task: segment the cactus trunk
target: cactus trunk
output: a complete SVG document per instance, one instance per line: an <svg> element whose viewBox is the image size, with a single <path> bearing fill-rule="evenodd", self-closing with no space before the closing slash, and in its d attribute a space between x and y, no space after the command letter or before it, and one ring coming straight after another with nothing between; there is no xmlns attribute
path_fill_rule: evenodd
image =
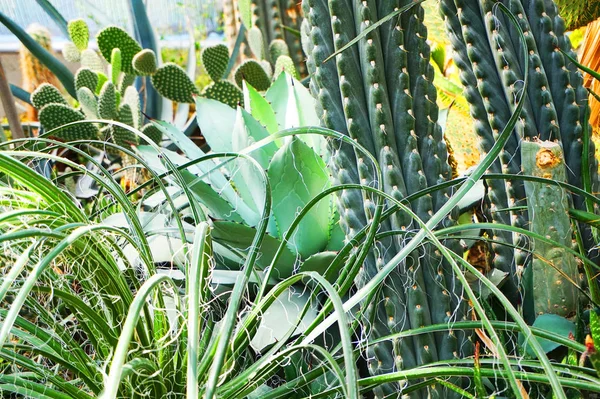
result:
<svg viewBox="0 0 600 399"><path fill-rule="evenodd" d="M322 110L322 124L351 137L373 154L383 171L384 179L381 185L387 193L399 200L413 193L451 178L447 149L437 119L436 92L432 83L433 70L429 62L430 53L423 23L423 9L418 5L369 33L356 45L339 54L334 60L324 63L325 58L334 53L382 17L412 2L408 1L380 0L355 1L349 0L303 0L305 20L302 29L311 77L310 87ZM366 314L369 337L376 337L434 323L448 323L465 317L464 303L460 302L460 286L438 252L432 247L427 245L414 253L388 277L379 294L380 298L369 302ZM464 337L451 333L425 334L372 347L367 355L371 374L378 374L460 356L462 350L469 354L471 347L462 343ZM374 170L365 157L349 146L333 141L329 143L333 180L338 184L360 182L369 186L377 182ZM374 198L356 191L342 191L337 199L342 225L349 239L374 216ZM362 287L402 246L402 239L387 239L378 242L356 278L356 284ZM425 221L448 199L449 191L442 190L415 200L410 204L414 212ZM398 213L381 225L381 230L406 230L417 226L405 213ZM399 386L382 386L375 391L376 398L401 391ZM431 394L442 394L433 388Z"/></svg>
<svg viewBox="0 0 600 399"><path fill-rule="evenodd" d="M586 117L587 93L582 84L582 76L558 49L573 54L569 40L565 34L564 22L557 14L556 4L549 0L506 0L502 1L516 17L525 35L524 42L508 18L494 7L495 1L441 0L440 6L455 53L455 61L461 72L460 76L465 89L465 96L470 103L476 131L482 140L482 150L486 154L494 143L496 135L504 127L516 105L525 78L523 74L525 60L521 59L522 45L527 47L529 68L529 84L520 123L505 147L499 162L492 167L492 173L521 173L521 154L519 149L525 138L558 141L562 144L567 171L567 182L580 188L584 187L583 168L589 168L592 189L596 193L598 184L597 163L594 158L594 144L590 143L589 164L583 165L583 129L589 127ZM524 184L517 180L503 181L489 181L491 209L494 221L527 228L527 214L515 208L527 205ZM515 252L501 245L494 246L494 266L512 274L505 293L516 303L521 302L517 290L521 274L528 261L520 249L525 243L521 237L495 231L496 241L518 246ZM589 227L581 225L584 246L589 252L595 245ZM576 196L572 199L577 209L587 209L582 198ZM597 251L592 251L587 254L597 260Z"/></svg>
<svg viewBox="0 0 600 399"><path fill-rule="evenodd" d="M533 305L536 316L545 313L551 313L566 317L574 315L577 309L578 288L572 283L579 280L579 274L576 257L563 249L534 238L533 243L535 254L532 264ZM567 247L571 246L573 234L569 213L569 196L565 189L550 184L527 181L525 187L528 200L528 211L531 222L530 229ZM562 182L566 182L566 169L561 144L547 141L524 141L521 146L521 156L524 174Z"/></svg>

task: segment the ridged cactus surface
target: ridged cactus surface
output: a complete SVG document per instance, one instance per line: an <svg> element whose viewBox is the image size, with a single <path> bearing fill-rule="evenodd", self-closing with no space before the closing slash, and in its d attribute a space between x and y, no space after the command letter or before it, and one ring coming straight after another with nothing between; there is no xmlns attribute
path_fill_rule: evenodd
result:
<svg viewBox="0 0 600 399"><path fill-rule="evenodd" d="M577 282L579 278L577 258L566 250L535 238L532 245L536 255L532 261L533 306L536 315L550 313L565 317L572 317L577 311L579 289L571 282ZM546 237L567 247L571 247L573 236L569 211L569 196L566 190L551 184L527 181L525 186L528 203L528 211L531 222L530 230L541 233ZM562 182L566 182L566 169L561 145L555 142L523 141L521 145L521 156L524 174Z"/></svg>
<svg viewBox="0 0 600 399"><path fill-rule="evenodd" d="M594 145L590 141L589 165L583 165L583 129L589 127L586 117L587 93L582 84L582 77L576 68L558 49L573 54L570 42L565 33L565 23L558 15L556 4L547 0L507 0L502 1L516 17L524 34L529 66L529 84L520 121L506 145L500 158L491 168L492 173L521 174L521 159L520 146L524 139L534 139L558 141L562 144L567 170L567 182L578 187L583 188L583 167L588 167L593 193L598 191L597 164L594 158ZM498 134L508 122L523 87L525 61L522 57L522 42L517 31L508 18L494 6L495 2L488 0L469 1L465 0L442 0L440 4L455 53L454 59L461 72L461 78L475 123L475 129L481 140L482 150L485 154L490 150ZM527 228L527 213L514 208L527 205L523 181L490 180L488 184L492 215L495 222ZM519 301L517 287L528 258L525 253L500 244L494 244L494 266L510 273L511 277L504 289L515 302ZM495 241L522 247L528 245L523 238L499 230L494 232ZM588 251L595 247L589 227L581 226L584 244ZM573 197L575 208L586 210L582 198ZM598 255L593 251L587 254L594 259Z"/></svg>
<svg viewBox="0 0 600 399"><path fill-rule="evenodd" d="M437 118L436 90L432 82L434 72L429 62L430 53L423 18L423 9L417 5L368 34L356 44L324 64L326 58L341 48L382 17L413 2L388 0L369 0L357 2L348 0L303 0L305 21L302 29L311 77L310 87L322 110L322 125L352 137L375 156L383 172L382 188L396 199L404 199L407 195L452 178L447 150ZM465 318L460 285L438 252L430 246L426 246L408 257L385 281L379 295L366 310L365 333L373 338L434 323L448 323ZM369 369L373 375L409 368L439 360L455 358L471 351L471 347L458 332L426 334L384 343L370 348L367 356ZM330 145L332 177L337 184L352 183L374 184L376 176L367 158L350 147L331 140ZM345 190L338 195L338 208L342 225L349 239L372 218L374 211L374 198L354 190ZM402 239L386 239L376 243L376 249L366 260L355 281L359 287L369 281L402 247ZM450 191L441 190L415 200L409 205L424 222L448 200ZM391 229L404 230L417 226L405 213L398 213L381 225L380 232ZM379 387L375 392L377 398L402 394L399 385ZM452 224L454 214L445 222ZM430 394L442 394L433 388Z"/></svg>

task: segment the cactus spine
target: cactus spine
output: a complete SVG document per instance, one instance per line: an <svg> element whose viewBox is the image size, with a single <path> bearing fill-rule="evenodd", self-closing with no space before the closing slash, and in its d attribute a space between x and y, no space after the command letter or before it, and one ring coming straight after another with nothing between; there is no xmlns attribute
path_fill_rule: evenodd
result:
<svg viewBox="0 0 600 399"><path fill-rule="evenodd" d="M323 61L383 16L411 3L410 1L372 0L357 2L346 0L303 0L305 19L302 29L308 68L312 76L310 86L322 109L322 125L349 135L376 157L384 173L382 185L385 191L397 199L451 178L447 149L437 120L436 91L432 83L434 71L429 63L430 52L423 23L423 9L418 5L368 34L359 43L336 56L335 61ZM413 254L389 276L382 288L380 300L374 300L366 311L370 336L375 337L433 323L446 323L463 318L465 309L460 306L460 287L438 252L428 245ZM469 352L469 345L461 344L464 337L449 333L438 333L384 343L370 349L368 356L370 373L377 374L459 356L462 350ZM356 182L372 185L376 178L373 170L363 156L350 147L330 142L332 175L337 184ZM371 219L374 211L374 198L354 191L343 191L337 198L342 224L348 239ZM390 239L377 242L376 249L365 262L356 280L358 287L366 283L402 246L401 240ZM413 201L410 207L425 222L448 198L449 192L443 190ZM406 229L415 225L406 215L398 213L381 225L382 229ZM386 386L376 389L376 398L398 393L399 386ZM445 222L453 223L451 217Z"/></svg>
<svg viewBox="0 0 600 399"><path fill-rule="evenodd" d="M524 138L559 141L562 145L567 171L567 182L578 187L583 187L582 167L589 167L594 193L598 187L597 164L594 158L594 144L590 143L589 165L582 165L583 152L583 127L589 127L586 119L587 93L582 84L582 77L575 66L560 53L559 49L572 54L569 40L565 35L564 21L558 16L556 5L548 0L513 0L504 2L518 20L526 39L524 44L528 49L529 75L530 82L520 123L505 147L499 162L492 167L492 172L518 174L521 170L521 155L519 148ZM454 59L461 70L461 77L475 122L475 128L482 141L482 150L486 154L494 143L496 135L508 121L523 81L524 60L519 58L521 40L516 30L500 11L494 10L492 1L441 0L441 8L455 53ZM491 208L494 221L526 228L527 216L525 212L503 210L509 207L526 205L525 186L517 180L506 182L498 180L489 182ZM511 273L507 294L517 302L518 278L525 264L525 258L519 249L515 253L502 245L494 245L494 266ZM493 232L498 241L521 246L526 245L520 239L501 232ZM584 245L589 252L594 246L589 227L581 226ZM574 196L573 201L577 209L586 209L582 199ZM590 252L591 258L597 257L597 252Z"/></svg>
<svg viewBox="0 0 600 399"><path fill-rule="evenodd" d="M576 313L577 308L578 288L571 283L579 280L579 275L576 257L562 248L554 246L543 241L534 239L533 246L536 255L532 261L533 302L535 314L553 313L565 317L569 317ZM532 231L543 232L546 237L566 246L571 247L573 234L569 214L569 197L566 190L549 184L527 181L525 187L528 200L528 211L530 218ZM546 178L562 182L566 182L566 169L561 145L555 142L523 141L521 145L521 156L524 174Z"/></svg>

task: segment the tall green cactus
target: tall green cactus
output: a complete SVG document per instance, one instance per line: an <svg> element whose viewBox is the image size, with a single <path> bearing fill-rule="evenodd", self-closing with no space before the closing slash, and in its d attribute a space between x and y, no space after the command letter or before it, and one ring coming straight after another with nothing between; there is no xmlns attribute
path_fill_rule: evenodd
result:
<svg viewBox="0 0 600 399"><path fill-rule="evenodd" d="M565 250L540 240L534 240L533 245L536 256L532 261L531 275L533 291L533 307L536 315L550 313L565 317L569 317L575 314L577 310L579 289L571 282L580 280L576 257ZM531 230L538 232L544 232L545 236L568 247L572 244L572 236L571 221L569 217L569 197L566 190L549 184L527 181L525 185L528 202L528 211L531 221ZM562 148L557 142L522 141L521 146L521 156L524 174L546 178L561 182L566 182L566 170Z"/></svg>
<svg viewBox="0 0 600 399"><path fill-rule="evenodd" d="M587 93L582 84L582 77L575 67L559 50L572 54L571 45L565 34L564 21L558 16L556 5L550 0L507 0L503 2L517 18L525 36L525 42L529 55L529 84L520 123L505 147L499 161L491 169L492 173L521 173L521 155L519 150L524 138L559 141L562 145L567 169L567 182L580 188L584 187L584 167L591 177L589 188L596 192L598 187L597 164L594 157L594 144L589 142L589 154L583 154L583 129L589 127L586 117ZM516 30L502 13L494 9L494 0L441 0L441 10L445 19L449 36L455 51L454 60L460 69L466 97L470 104L477 134L481 137L482 150L486 154L495 142L496 135L505 124L516 106L515 102L522 87L524 61L519 56L523 44ZM513 208L526 205L525 185L516 179L511 181L491 180L488 185L493 221L527 228L527 212ZM514 251L507 246L494 244L494 266L510 273L512 277L506 286L509 297L517 302L519 278L527 259L521 250ZM513 237L510 233L494 231L495 241L512 245L525 246L522 237ZM597 252L592 251L595 246L589 227L580 225L585 248L591 258L597 258ZM577 209L587 209L582 198L575 196L572 201ZM584 155L589 157L589 164L583 164Z"/></svg>
<svg viewBox="0 0 600 399"><path fill-rule="evenodd" d="M415 5L406 12L368 33L357 44L337 55L333 61L323 61L382 17L414 2L406 0L369 0L358 2L347 0L304 0L303 41L308 58L307 63L311 77L310 86L322 109L322 125L350 136L375 156L384 172L382 186L387 193L398 199L451 178L447 149L437 120L436 91L432 83L434 72L429 62L430 53L421 5ZM377 337L433 323L450 323L464 318L465 310L460 293L460 285L437 251L429 245L413 254L388 277L379 294L381 298L370 303L366 313L369 337ZM373 375L409 368L439 360L455 358L472 349L457 332L435 333L380 344L369 349L368 366ZM339 184L360 182L373 185L377 177L364 156L350 147L330 141L332 178ZM374 198L347 189L338 196L338 205L342 225L349 239L371 219L374 212ZM356 279L356 285L363 286L402 246L402 240L386 239L377 243L375 252L369 255ZM448 190L441 190L415 200L410 204L414 212L425 221L446 202L450 194ZM404 213L398 213L381 225L382 230L404 230L417 226ZM399 386L385 386L376 389L375 396L397 395ZM451 225L455 214L445 221Z"/></svg>

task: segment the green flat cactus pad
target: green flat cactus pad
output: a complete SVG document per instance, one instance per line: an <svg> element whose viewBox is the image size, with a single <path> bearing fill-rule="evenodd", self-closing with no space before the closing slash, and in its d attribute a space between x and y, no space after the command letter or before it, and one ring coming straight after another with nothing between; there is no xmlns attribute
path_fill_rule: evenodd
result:
<svg viewBox="0 0 600 399"><path fill-rule="evenodd" d="M114 126L113 133L113 139L115 144L122 146L127 147L132 144L137 144L138 140L138 136L134 133L124 128L118 126ZM118 121L127 125L133 127L135 122L135 117L131 108L129 104L123 104L120 108L118 114Z"/></svg>
<svg viewBox="0 0 600 399"><path fill-rule="evenodd" d="M158 63L157 62L156 54L152 50L148 49L144 49L138 53L133 57L132 64L133 68L137 73L137 74L145 76L154 74L156 72Z"/></svg>
<svg viewBox="0 0 600 399"><path fill-rule="evenodd" d="M122 59L121 52L119 48L114 48L111 55L110 70L112 83L116 85L119 83L122 66Z"/></svg>
<svg viewBox="0 0 600 399"><path fill-rule="evenodd" d="M95 72L105 72L105 64L99 56L94 50L86 49L81 52L81 56L80 60L82 68L87 68Z"/></svg>
<svg viewBox="0 0 600 399"><path fill-rule="evenodd" d="M55 103L59 104L68 105L67 101L56 87L48 83L42 83L31 95L31 100L33 107L39 110L45 106L45 105Z"/></svg>
<svg viewBox="0 0 600 399"><path fill-rule="evenodd" d="M248 32L248 40L249 46L251 51L257 59L261 60L265 58L264 43L263 36L261 30L257 26L253 26Z"/></svg>
<svg viewBox="0 0 600 399"><path fill-rule="evenodd" d="M100 118L112 120L116 118L117 114L116 90L113 82L106 82L103 87L100 93L98 101L98 114Z"/></svg>
<svg viewBox="0 0 600 399"><path fill-rule="evenodd" d="M98 102L96 97L94 93L87 87L81 87L77 92L78 100L83 111L87 118L94 119L98 119Z"/></svg>
<svg viewBox="0 0 600 399"><path fill-rule="evenodd" d="M98 46L103 57L108 61L111 59L112 52L114 48L119 48L122 54L122 71L127 73L134 74L136 73L132 65L132 61L135 55L142 50L141 46L124 30L115 26L111 26L104 29L98 33L97 38Z"/></svg>
<svg viewBox="0 0 600 399"><path fill-rule="evenodd" d="M277 60L273 77L275 79L284 71L288 72L294 79L300 79L297 72L293 61L290 57L285 55L281 55Z"/></svg>
<svg viewBox="0 0 600 399"><path fill-rule="evenodd" d="M122 104L126 104L130 107L133 117L133 124L129 124L135 128L141 127L141 109L139 93L134 86L127 87L122 96Z"/></svg>
<svg viewBox="0 0 600 399"><path fill-rule="evenodd" d="M276 63L277 59L282 55L289 56L289 49L285 41L281 39L275 39L270 43L269 48L269 53L271 62Z"/></svg>
<svg viewBox="0 0 600 399"><path fill-rule="evenodd" d="M134 75L123 73L120 78L118 86L120 94L124 96L126 89L134 84L136 77L136 75Z"/></svg>
<svg viewBox="0 0 600 399"><path fill-rule="evenodd" d="M198 94L198 90L185 71L180 67L173 63L166 63L158 69L154 75L152 75L152 84L161 95L173 101L181 103L193 103L194 101L193 95Z"/></svg>
<svg viewBox="0 0 600 399"><path fill-rule="evenodd" d="M208 47L203 50L201 56L204 67L211 78L215 82L223 79L230 57L229 51L226 45L222 44Z"/></svg>
<svg viewBox="0 0 600 399"><path fill-rule="evenodd" d="M83 87L89 88L92 92L96 92L97 87L99 78L97 74L91 70L86 68L81 68L76 72L75 79L75 85L76 91Z"/></svg>
<svg viewBox="0 0 600 399"><path fill-rule="evenodd" d="M236 69L234 77L238 87L242 88L242 81L244 80L259 91L266 91L270 86L271 82L266 71L264 69L259 63L253 60L247 60Z"/></svg>
<svg viewBox="0 0 600 399"><path fill-rule="evenodd" d="M39 115L40 122L46 131L50 131L57 128L73 122L84 121L85 119L84 115L64 104L49 104L40 110ZM98 130L93 123L85 122L62 129L51 134L53 136L67 141L80 140L88 140L97 138Z"/></svg>
<svg viewBox="0 0 600 399"><path fill-rule="evenodd" d="M149 123L149 124L144 125L141 130L142 134L143 133L151 139L154 143L159 144L161 142L163 134L161 130L153 124Z"/></svg>
<svg viewBox="0 0 600 399"><path fill-rule="evenodd" d="M76 19L68 22L68 32L71 40L76 47L81 51L87 49L89 40L89 31L88 26L83 19Z"/></svg>
<svg viewBox="0 0 600 399"><path fill-rule="evenodd" d="M81 53L79 49L73 43L69 42L66 42L62 50L62 54L66 61L71 62L73 63L78 62L81 60Z"/></svg>
<svg viewBox="0 0 600 399"><path fill-rule="evenodd" d="M206 87L202 95L207 98L216 100L232 107L232 108L236 108L238 104L243 105L243 94L236 86L231 83L227 81L218 81L211 84Z"/></svg>

